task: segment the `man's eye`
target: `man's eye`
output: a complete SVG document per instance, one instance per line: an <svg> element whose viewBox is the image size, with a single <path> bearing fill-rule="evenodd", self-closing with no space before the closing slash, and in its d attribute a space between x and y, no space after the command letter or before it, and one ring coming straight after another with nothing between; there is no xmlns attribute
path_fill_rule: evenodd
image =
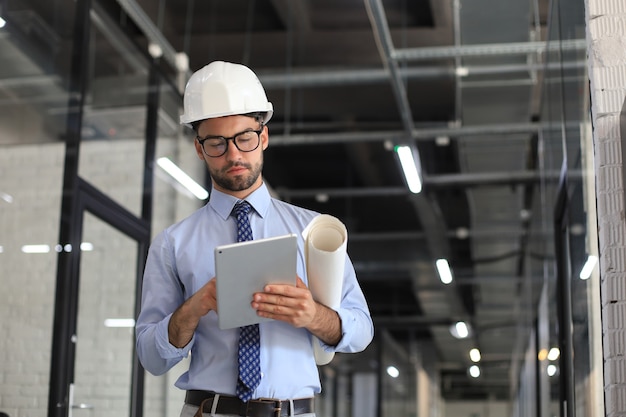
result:
<svg viewBox="0 0 626 417"><path fill-rule="evenodd" d="M250 140L254 138L255 132L249 131L247 132L245 132L239 135L238 136L237 140Z"/></svg>
<svg viewBox="0 0 626 417"><path fill-rule="evenodd" d="M206 141L206 145L210 146L211 147L219 147L224 145L224 141L221 139L210 139Z"/></svg>

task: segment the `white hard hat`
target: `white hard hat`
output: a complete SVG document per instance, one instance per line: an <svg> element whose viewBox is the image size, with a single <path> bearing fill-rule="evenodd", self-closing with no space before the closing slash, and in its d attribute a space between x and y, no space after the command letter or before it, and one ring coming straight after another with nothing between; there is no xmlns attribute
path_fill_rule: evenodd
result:
<svg viewBox="0 0 626 417"><path fill-rule="evenodd" d="M264 89L256 75L252 70L243 65L220 61L216 61L209 64L192 74L186 85L183 102L184 108L184 113L180 118L180 122L189 126L192 122L201 121L206 119L232 115L239 115L257 112L265 112L264 124L269 121L273 113L273 106L267 99Z"/></svg>

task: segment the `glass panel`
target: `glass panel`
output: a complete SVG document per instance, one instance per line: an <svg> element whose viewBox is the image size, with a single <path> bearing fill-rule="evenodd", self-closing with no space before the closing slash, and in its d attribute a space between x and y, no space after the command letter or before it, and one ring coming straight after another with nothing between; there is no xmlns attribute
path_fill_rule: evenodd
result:
<svg viewBox="0 0 626 417"><path fill-rule="evenodd" d="M0 325L2 329L2 340L0 345L0 410L17 417L19 412L34 417L46 416L50 366L50 355L56 279L58 230L63 169L62 165L64 149L61 143L36 145L0 147L0 283ZM18 401L22 392L29 392L29 400L25 402ZM30 162L34 156L38 160L34 167Z"/></svg>
<svg viewBox="0 0 626 417"><path fill-rule="evenodd" d="M418 380L417 370L421 365L421 361L411 361L409 353L392 338L387 333L383 332L381 347L382 351L379 376L381 379L380 384L382 405L381 403L382 416L387 417L417 415L416 405L417 403L417 389L416 384Z"/></svg>
<svg viewBox="0 0 626 417"><path fill-rule="evenodd" d="M132 353L134 344L134 301L136 274L137 242L128 237L93 215L86 212L84 218L80 279L79 304L76 341L75 380L73 392L73 416L84 416L97 417L129 415L131 386Z"/></svg>
<svg viewBox="0 0 626 417"><path fill-rule="evenodd" d="M92 22L90 60L90 76L84 111L80 157L79 175L114 200L139 217L141 213L141 196L142 188L147 96L148 92L148 63L141 53L123 37L115 22L111 22L107 14L99 9L95 2Z"/></svg>
<svg viewBox="0 0 626 417"><path fill-rule="evenodd" d="M181 100L181 96L170 84L163 82L160 87L160 98L159 102L156 158L166 157L181 168L197 182L204 186L205 166L196 156L193 144L193 137L190 132L184 132L178 122L178 117ZM154 188L152 218L152 232L154 236L170 225L187 216L202 206L204 202L182 189L159 165L155 163ZM178 415L184 402L184 392L173 385L181 374L187 370L189 364L188 360L184 360L162 376L153 376L146 372L144 403L145 415L154 416L158 415L169 416Z"/></svg>
<svg viewBox="0 0 626 417"><path fill-rule="evenodd" d="M7 22L0 30L0 112L0 145L14 145L37 144L63 141L66 128L67 105L69 96L66 89L68 83L72 44L75 0L48 1L22 0L4 0L0 8L0 17Z"/></svg>

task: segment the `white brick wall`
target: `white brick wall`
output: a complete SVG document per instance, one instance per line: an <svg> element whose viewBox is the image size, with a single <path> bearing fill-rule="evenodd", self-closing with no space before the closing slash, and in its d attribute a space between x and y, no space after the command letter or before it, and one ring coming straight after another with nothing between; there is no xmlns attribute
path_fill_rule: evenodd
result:
<svg viewBox="0 0 626 417"><path fill-rule="evenodd" d="M625 209L624 205L623 162L621 156L621 141L619 129L619 116L626 93L626 2L619 0L586 0L588 52L595 153L601 283L601 294L603 325L603 337L605 412L608 417L625 415L626 411L626 357L626 294L624 282L626 275L626 228L624 223Z"/></svg>
<svg viewBox="0 0 626 417"><path fill-rule="evenodd" d="M13 417L47 416L47 408L57 256L55 251L43 254L23 254L20 249L23 244L47 244L53 247L58 240L64 145L58 142L44 145L0 148L0 192L14 196L14 202L10 204L0 199L0 286L0 400L0 409ZM133 341L131 329L104 328L103 319L132 317L136 247L136 243L88 213L85 218L85 240L94 244L94 251L83 253L80 307L77 349L76 390L75 401L95 405L94 410L75 410L74 416L93 416L128 415L127 389L130 376L130 357ZM143 140L109 142L87 142L81 145L80 174L134 214L139 214L141 201ZM185 370L187 364L183 363L163 377L146 376L146 414L152 416L170 416L179 414L183 393L173 387L174 380ZM164 181L156 179L153 234L196 209L200 203L178 194ZM194 156L193 146L185 140L179 153L176 140L160 140L157 153L182 161L181 166L200 181L205 169Z"/></svg>

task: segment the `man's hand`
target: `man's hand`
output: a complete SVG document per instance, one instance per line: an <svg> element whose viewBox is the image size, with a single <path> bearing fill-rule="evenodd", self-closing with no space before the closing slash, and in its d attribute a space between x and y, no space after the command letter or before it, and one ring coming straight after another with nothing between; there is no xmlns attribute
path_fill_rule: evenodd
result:
<svg viewBox="0 0 626 417"><path fill-rule="evenodd" d="M261 317L270 318L288 323L299 328L304 327L325 343L329 345L335 345L341 340L341 324L338 314L333 310L315 301L311 293L300 277L297 277L296 286L284 284L272 284L265 286L264 292L255 293L251 305Z"/></svg>
<svg viewBox="0 0 626 417"><path fill-rule="evenodd" d="M187 300L175 311L170 319L168 326L169 342L174 346L181 348L185 346L191 341L194 332L198 325L200 319L210 311L213 310L217 311L216 292L216 280L214 277Z"/></svg>

